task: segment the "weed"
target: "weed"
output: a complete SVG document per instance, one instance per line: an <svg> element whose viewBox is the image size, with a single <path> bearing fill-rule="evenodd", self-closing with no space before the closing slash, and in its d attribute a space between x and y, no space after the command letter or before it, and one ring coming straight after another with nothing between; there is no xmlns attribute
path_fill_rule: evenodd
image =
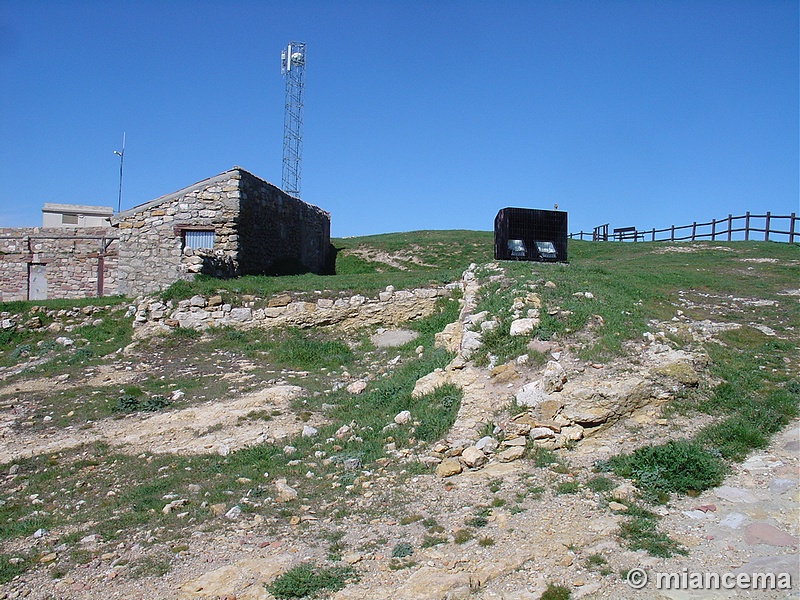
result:
<svg viewBox="0 0 800 600"><path fill-rule="evenodd" d="M498 508L503 506L506 504L506 500L502 498L498 497L494 497L491 503L492 508L493 507L498 507Z"/></svg>
<svg viewBox="0 0 800 600"><path fill-rule="evenodd" d="M550 450L540 446L534 446L530 452L529 457L533 462L534 466L541 468L548 467L556 461L554 453Z"/></svg>
<svg viewBox="0 0 800 600"><path fill-rule="evenodd" d="M609 462L618 476L632 478L644 492L652 495L660 493L679 493L698 492L719 485L722 481L726 468L718 456L710 452L698 443L686 440L672 440L664 444L655 446L645 446L629 454L612 457Z"/></svg>
<svg viewBox="0 0 800 600"><path fill-rule="evenodd" d="M597 476L590 479L586 482L586 486L590 489L598 493L608 492L613 489L615 485L613 481L607 477L601 476Z"/></svg>
<svg viewBox="0 0 800 600"><path fill-rule="evenodd" d="M169 557L164 556L146 556L131 563L129 572L130 578L155 577L161 577L169 571L171 566Z"/></svg>
<svg viewBox="0 0 800 600"><path fill-rule="evenodd" d="M156 412L169 406L169 402L164 396L158 395L143 397L141 395L125 394L117 399L116 404L116 410L123 412L134 412L138 411L151 412Z"/></svg>
<svg viewBox="0 0 800 600"><path fill-rule="evenodd" d="M417 514L413 515L406 515L401 517L399 521L400 525L406 525L414 523L420 521L423 517L420 515Z"/></svg>
<svg viewBox="0 0 800 600"><path fill-rule="evenodd" d="M501 488L503 481L502 479L494 479L488 482L488 486L490 490L492 493L496 493Z"/></svg>
<svg viewBox="0 0 800 600"><path fill-rule="evenodd" d="M607 564L607 560L603 556L599 554L593 554L586 557L585 561L587 568L592 569L603 566Z"/></svg>
<svg viewBox="0 0 800 600"><path fill-rule="evenodd" d="M478 544L482 547L487 547L491 546L495 544L495 540L493 538L489 537L484 537L480 539L479 538Z"/></svg>
<svg viewBox="0 0 800 600"><path fill-rule="evenodd" d="M412 560L400 560L394 558L390 560L389 567L391 571L396 571L416 566L417 562Z"/></svg>
<svg viewBox="0 0 800 600"><path fill-rule="evenodd" d="M627 518L620 526L620 535L627 542L629 550L644 550L653 556L667 558L676 554L686 555L687 551L677 543L662 532L658 531L658 516L653 513L634 504L630 504L625 514Z"/></svg>
<svg viewBox="0 0 800 600"><path fill-rule="evenodd" d="M484 527L488 524L488 520L486 516L479 515L472 517L465 520L465 523L467 526L477 528Z"/></svg>
<svg viewBox="0 0 800 600"><path fill-rule="evenodd" d="M544 593L541 595L540 600L569 600L571 596L571 593L569 589L562 586L558 586L553 584L548 584L548 586Z"/></svg>
<svg viewBox="0 0 800 600"><path fill-rule="evenodd" d="M422 548L427 548L442 544L447 543L448 540L446 536L428 535L426 534L420 544Z"/></svg>
<svg viewBox="0 0 800 600"><path fill-rule="evenodd" d="M392 558L404 558L413 555L413 547L410 543L406 542L400 542L394 546L392 553Z"/></svg>
<svg viewBox="0 0 800 600"><path fill-rule="evenodd" d="M561 482L556 485L555 492L558 494L574 494L578 492L580 488L580 484L577 482Z"/></svg>
<svg viewBox="0 0 800 600"><path fill-rule="evenodd" d="M355 572L350 566L325 568L313 563L304 563L290 569L278 577L270 584L265 586L268 592L279 600L295 598L313 597L322 591L333 592L340 590L348 583L355 579Z"/></svg>
<svg viewBox="0 0 800 600"><path fill-rule="evenodd" d="M472 539L473 535L471 531L467 529L458 529L454 534L454 544L463 544Z"/></svg>

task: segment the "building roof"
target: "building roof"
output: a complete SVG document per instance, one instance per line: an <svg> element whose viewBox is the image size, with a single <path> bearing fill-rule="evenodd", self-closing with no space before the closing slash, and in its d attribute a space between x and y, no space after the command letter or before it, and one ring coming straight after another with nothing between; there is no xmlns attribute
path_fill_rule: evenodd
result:
<svg viewBox="0 0 800 600"><path fill-rule="evenodd" d="M225 182L229 180L234 173L244 174L275 188L280 189L276 186L258 177L238 166L235 166L230 169L219 174L197 182L177 191L162 196L124 211L122 211L113 216L112 221L112 226L128 217L132 216L140 212L154 208L174 199L179 198L193 191L206 188L211 185ZM297 198L299 202L307 203Z"/></svg>
<svg viewBox="0 0 800 600"><path fill-rule="evenodd" d="M113 214L113 208L106 206L83 205L73 204L45 203L42 209L42 212L64 213L89 215L110 216Z"/></svg>

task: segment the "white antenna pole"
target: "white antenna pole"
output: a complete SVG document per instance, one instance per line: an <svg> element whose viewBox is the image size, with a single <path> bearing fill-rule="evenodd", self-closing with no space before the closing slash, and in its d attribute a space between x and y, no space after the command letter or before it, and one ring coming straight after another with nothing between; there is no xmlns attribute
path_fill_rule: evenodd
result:
<svg viewBox="0 0 800 600"><path fill-rule="evenodd" d="M121 210L122 186L123 182L123 166L125 146L125 132L123 132L122 151L114 151L114 153L120 157L120 164L119 185L118 208L117 212L119 213Z"/></svg>

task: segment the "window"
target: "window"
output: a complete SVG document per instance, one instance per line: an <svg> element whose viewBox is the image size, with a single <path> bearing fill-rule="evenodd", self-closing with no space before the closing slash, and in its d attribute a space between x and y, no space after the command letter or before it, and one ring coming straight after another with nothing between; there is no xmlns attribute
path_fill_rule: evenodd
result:
<svg viewBox="0 0 800 600"><path fill-rule="evenodd" d="M523 240L519 239L512 239L508 241L508 250L510 251L510 255L514 258L525 257L527 252L525 245Z"/></svg>
<svg viewBox="0 0 800 600"><path fill-rule="evenodd" d="M536 241L535 244L539 253L543 258L552 259L557 259L557 253L554 244L550 241Z"/></svg>
<svg viewBox="0 0 800 600"><path fill-rule="evenodd" d="M61 214L61 220L62 224L73 225L78 225L78 214Z"/></svg>
<svg viewBox="0 0 800 600"><path fill-rule="evenodd" d="M183 230L184 241L184 248L199 249L213 249L215 235L214 230Z"/></svg>

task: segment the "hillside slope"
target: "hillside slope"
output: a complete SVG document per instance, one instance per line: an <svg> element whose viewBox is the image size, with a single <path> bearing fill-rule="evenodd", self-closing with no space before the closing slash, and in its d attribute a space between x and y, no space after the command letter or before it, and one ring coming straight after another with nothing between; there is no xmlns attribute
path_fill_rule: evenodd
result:
<svg viewBox="0 0 800 600"><path fill-rule="evenodd" d="M773 243L637 244L570 242L570 264L492 262L490 232L428 231L335 240L337 275L209 280L177 284L157 298L0 304L0 450L7 475L0 485L0 593L41 598L147 597L152 598L285 598L322 584L337 598L540 598L549 584L577 597L652 598L654 586L637 593L624 582L628 570L726 572L738 567L796 574L798 523L798 403L800 399L800 247ZM194 328L176 326L180 310L208 313ZM419 305L416 313L396 312L402 301ZM251 319L227 319L238 308ZM214 313L225 326L206 327Z"/></svg>

